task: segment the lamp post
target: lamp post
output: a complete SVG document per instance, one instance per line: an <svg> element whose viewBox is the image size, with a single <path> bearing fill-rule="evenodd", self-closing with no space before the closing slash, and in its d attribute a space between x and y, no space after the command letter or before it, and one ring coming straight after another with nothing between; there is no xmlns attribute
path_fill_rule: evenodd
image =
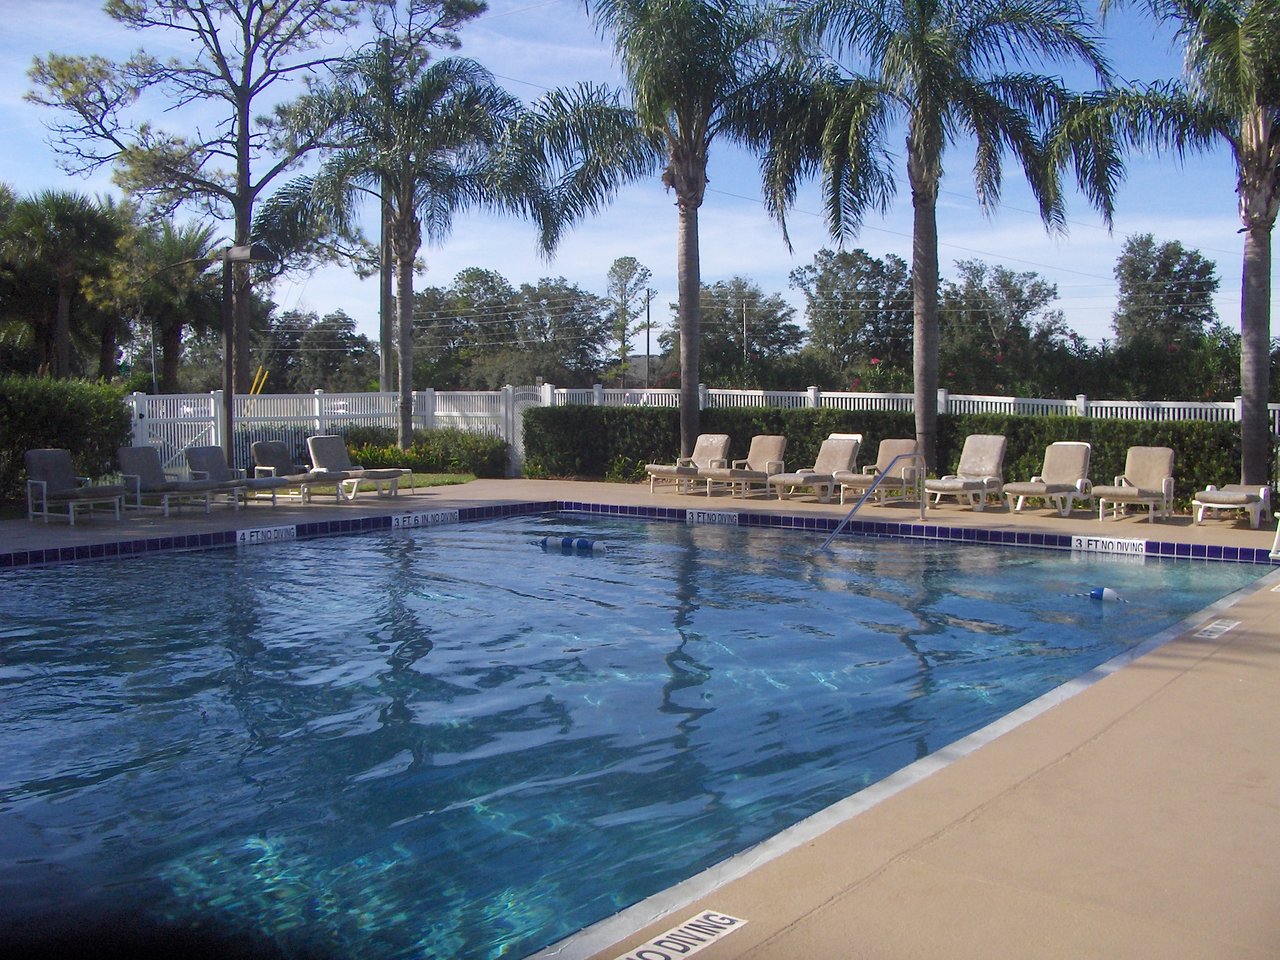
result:
<svg viewBox="0 0 1280 960"><path fill-rule="evenodd" d="M235 467L234 446L234 352L235 342L232 303L233 283L232 264L271 261L276 259L274 252L263 244L229 246L224 249L222 255L223 271L222 294L223 344L223 447L226 460L229 466Z"/></svg>

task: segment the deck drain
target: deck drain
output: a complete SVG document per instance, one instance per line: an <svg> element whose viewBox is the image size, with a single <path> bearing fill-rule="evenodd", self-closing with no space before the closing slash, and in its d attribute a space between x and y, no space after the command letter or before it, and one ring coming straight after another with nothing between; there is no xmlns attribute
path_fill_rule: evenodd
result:
<svg viewBox="0 0 1280 960"><path fill-rule="evenodd" d="M1240 621L1220 619L1210 623L1194 634L1194 638L1209 639L1217 639L1240 624Z"/></svg>

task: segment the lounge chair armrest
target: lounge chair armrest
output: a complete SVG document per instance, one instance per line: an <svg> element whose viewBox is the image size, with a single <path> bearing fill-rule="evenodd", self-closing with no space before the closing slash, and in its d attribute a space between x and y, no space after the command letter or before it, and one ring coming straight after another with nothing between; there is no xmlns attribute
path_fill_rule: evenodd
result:
<svg viewBox="0 0 1280 960"><path fill-rule="evenodd" d="M1174 477L1165 477L1162 482L1162 492L1166 501L1172 501L1174 495L1175 481Z"/></svg>
<svg viewBox="0 0 1280 960"><path fill-rule="evenodd" d="M1036 483L1041 483L1045 482L1043 476L1035 475L1031 477L1029 482Z"/></svg>
<svg viewBox="0 0 1280 960"><path fill-rule="evenodd" d="M716 458L708 461L708 468L727 468L729 463L728 458Z"/></svg>
<svg viewBox="0 0 1280 960"><path fill-rule="evenodd" d="M190 471L190 475L193 480L201 480L208 479L209 475L208 471L193 470Z"/></svg>
<svg viewBox="0 0 1280 960"><path fill-rule="evenodd" d="M768 474L779 473L785 472L785 463L781 460L770 460L765 463L764 472Z"/></svg>
<svg viewBox="0 0 1280 960"><path fill-rule="evenodd" d="M733 460L731 466L735 469L743 469L749 467L749 460L744 458L742 459L737 459Z"/></svg>
<svg viewBox="0 0 1280 960"><path fill-rule="evenodd" d="M690 467L695 465L694 461L692 457L681 457L676 459L675 465L678 467L684 466L685 467Z"/></svg>
<svg viewBox="0 0 1280 960"><path fill-rule="evenodd" d="M1087 478L1082 478L1076 481L1075 485L1077 489L1082 495L1091 496L1093 486L1091 481Z"/></svg>
<svg viewBox="0 0 1280 960"><path fill-rule="evenodd" d="M123 484L130 493L135 495L139 494L141 487L141 476L137 475L122 473L121 476Z"/></svg>

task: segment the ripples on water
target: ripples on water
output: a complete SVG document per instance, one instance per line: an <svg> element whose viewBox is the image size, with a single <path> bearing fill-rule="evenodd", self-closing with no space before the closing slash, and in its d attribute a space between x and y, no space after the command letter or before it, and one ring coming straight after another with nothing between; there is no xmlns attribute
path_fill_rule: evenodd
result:
<svg viewBox="0 0 1280 960"><path fill-rule="evenodd" d="M239 949L291 957L519 958L750 845L1002 715L1245 584L1263 571L1230 564L1117 563L1052 553L935 544L849 541L822 555L800 534L560 517L33 570L0 576L0 929L92 931L95 918L131 915L153 936L191 935L215 956ZM587 531L611 546L603 556L544 553L532 540ZM1129 602L1101 603L1080 595L1109 585Z"/></svg>

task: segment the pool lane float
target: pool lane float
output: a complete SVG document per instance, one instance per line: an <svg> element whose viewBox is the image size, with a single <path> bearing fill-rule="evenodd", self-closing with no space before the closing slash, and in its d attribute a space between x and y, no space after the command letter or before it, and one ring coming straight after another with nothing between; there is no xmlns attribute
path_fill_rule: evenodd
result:
<svg viewBox="0 0 1280 960"><path fill-rule="evenodd" d="M580 553L601 554L606 552L607 548L604 542L582 537L564 537L546 536L533 543L540 546L544 551L553 550L559 550L564 553Z"/></svg>

